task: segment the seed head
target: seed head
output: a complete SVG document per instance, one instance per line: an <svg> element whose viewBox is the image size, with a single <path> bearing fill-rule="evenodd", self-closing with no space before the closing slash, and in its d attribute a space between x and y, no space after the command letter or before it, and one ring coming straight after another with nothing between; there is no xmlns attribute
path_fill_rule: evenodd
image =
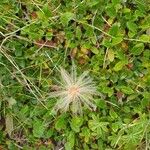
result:
<svg viewBox="0 0 150 150"><path fill-rule="evenodd" d="M59 81L58 90L50 93L50 97L57 98L57 102L55 106L54 105L54 110L56 111L60 110L65 112L71 109L71 111L75 114L81 114L82 112L82 107L84 104L87 108L95 110L96 108L95 104L93 102L93 96L98 94L95 84L94 84L92 79L90 78L88 73L87 71L83 72L80 76L77 76L77 74L75 66L73 65L70 75L65 69L61 68L60 69L61 81Z"/></svg>

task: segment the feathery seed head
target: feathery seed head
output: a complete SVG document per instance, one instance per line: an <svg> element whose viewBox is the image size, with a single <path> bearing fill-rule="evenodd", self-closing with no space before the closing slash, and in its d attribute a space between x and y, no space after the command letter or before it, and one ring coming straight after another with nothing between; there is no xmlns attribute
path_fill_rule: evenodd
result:
<svg viewBox="0 0 150 150"><path fill-rule="evenodd" d="M76 114L81 114L82 112L82 105L86 105L89 109L96 109L96 107L93 102L93 96L98 94L96 87L92 80L89 76L87 71L83 72L80 76L77 76L77 74L75 66L73 64L72 70L70 75L65 69L61 68L60 67L61 81L59 81L59 90L50 93L50 97L58 98L57 102L54 108L54 110L58 111L59 110L65 111L69 110L70 107L72 111L72 112Z"/></svg>

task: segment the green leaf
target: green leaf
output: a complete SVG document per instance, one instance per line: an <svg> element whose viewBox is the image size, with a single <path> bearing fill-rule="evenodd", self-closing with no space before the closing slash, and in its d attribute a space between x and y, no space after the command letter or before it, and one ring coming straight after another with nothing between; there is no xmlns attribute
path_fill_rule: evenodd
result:
<svg viewBox="0 0 150 150"><path fill-rule="evenodd" d="M116 17L117 13L116 14L116 10L113 5L111 5L107 7L106 10L107 15L111 17L111 18Z"/></svg>
<svg viewBox="0 0 150 150"><path fill-rule="evenodd" d="M137 31L137 26L134 22L130 21L128 23L127 21L127 26L130 31L135 32Z"/></svg>
<svg viewBox="0 0 150 150"><path fill-rule="evenodd" d="M120 61L114 66L113 70L114 68L114 71L118 71L122 69L125 65L125 62L124 61Z"/></svg>
<svg viewBox="0 0 150 150"><path fill-rule="evenodd" d="M146 43L149 42L150 42L150 35L144 34L140 36L139 39L140 40L141 40Z"/></svg>
<svg viewBox="0 0 150 150"><path fill-rule="evenodd" d="M67 26L70 20L72 20L74 18L74 14L70 12L66 12L62 14L61 17L61 23L65 26Z"/></svg>
<svg viewBox="0 0 150 150"><path fill-rule="evenodd" d="M76 29L76 37L79 39L81 39L82 33L81 28L78 26Z"/></svg>
<svg viewBox="0 0 150 150"><path fill-rule="evenodd" d="M112 123L112 129L114 132L118 132L117 131L119 128L118 123Z"/></svg>
<svg viewBox="0 0 150 150"><path fill-rule="evenodd" d="M112 46L114 46L122 42L123 38L121 37L116 37L112 39L111 47Z"/></svg>
<svg viewBox="0 0 150 150"><path fill-rule="evenodd" d="M73 146L74 148L75 140L75 136L74 132L70 131L72 132L69 132L69 135L67 137L67 141L65 145L65 150L72 150Z"/></svg>
<svg viewBox="0 0 150 150"><path fill-rule="evenodd" d="M51 40L53 36L53 33L51 32L47 32L46 34L46 38L47 40Z"/></svg>
<svg viewBox="0 0 150 150"><path fill-rule="evenodd" d="M72 130L76 131L74 132L79 132L80 130L80 128L83 122L83 118L76 116L74 117L73 117L70 123L71 125Z"/></svg>
<svg viewBox="0 0 150 150"><path fill-rule="evenodd" d="M124 8L123 11L123 13L127 13L131 12L131 9L127 8Z"/></svg>
<svg viewBox="0 0 150 150"><path fill-rule="evenodd" d="M102 44L106 47L108 48L111 47L111 43L110 40L106 39L103 39Z"/></svg>
<svg viewBox="0 0 150 150"><path fill-rule="evenodd" d="M89 128L93 131L95 131L97 129L101 129L106 132L108 131L107 126L109 123L107 122L101 122L97 120L90 120L89 123Z"/></svg>
<svg viewBox="0 0 150 150"><path fill-rule="evenodd" d="M118 34L119 28L118 24L116 24L112 25L112 27L110 29L109 34L113 36L117 36Z"/></svg>
<svg viewBox="0 0 150 150"><path fill-rule="evenodd" d="M33 122L33 134L34 136L39 138L43 137L44 133L44 129L45 129L42 121L38 120L35 120L37 121Z"/></svg>
<svg viewBox="0 0 150 150"><path fill-rule="evenodd" d="M90 137L90 132L89 128L85 127L83 127L82 130L83 131L79 134L82 136L84 136L84 141L87 143L89 141Z"/></svg>
<svg viewBox="0 0 150 150"><path fill-rule="evenodd" d="M112 3L115 4L115 5L120 3L122 1L120 0L112 0Z"/></svg>
<svg viewBox="0 0 150 150"><path fill-rule="evenodd" d="M114 60L115 55L113 54L115 54L113 50L111 49L109 49L108 52L108 60L111 62L115 61Z"/></svg>
<svg viewBox="0 0 150 150"><path fill-rule="evenodd" d="M89 3L87 3L89 7L92 7L98 4L100 2L97 0L92 0L90 1L86 1Z"/></svg>
<svg viewBox="0 0 150 150"><path fill-rule="evenodd" d="M128 86L120 86L120 89L123 93L128 94L133 94L135 92Z"/></svg>
<svg viewBox="0 0 150 150"><path fill-rule="evenodd" d="M131 50L131 53L134 55L139 55L143 52L144 48L144 44L142 43L138 43L140 44L136 44Z"/></svg>
<svg viewBox="0 0 150 150"><path fill-rule="evenodd" d="M127 97L127 101L135 100L136 99L138 95L137 94L135 95L136 94L132 94Z"/></svg>
<svg viewBox="0 0 150 150"><path fill-rule="evenodd" d="M117 113L113 110L111 109L109 112L110 115L112 119L116 119L118 117Z"/></svg>
<svg viewBox="0 0 150 150"><path fill-rule="evenodd" d="M98 54L99 52L99 51L96 47L92 47L91 50L94 54Z"/></svg>
<svg viewBox="0 0 150 150"><path fill-rule="evenodd" d="M106 109L107 106L105 101L103 100L98 99L96 102L96 104L99 108Z"/></svg>
<svg viewBox="0 0 150 150"><path fill-rule="evenodd" d="M116 53L116 57L120 59L122 61L124 61L124 63L128 63L128 59L124 52L122 50L118 50L114 53Z"/></svg>
<svg viewBox="0 0 150 150"><path fill-rule="evenodd" d="M15 54L17 57L22 56L22 50L20 50L16 49L15 52Z"/></svg>
<svg viewBox="0 0 150 150"><path fill-rule="evenodd" d="M12 134L13 129L14 131L13 117L12 115L8 114L5 116L5 123L6 129L5 129L7 134L8 134L10 138Z"/></svg>
<svg viewBox="0 0 150 150"><path fill-rule="evenodd" d="M90 129L96 133L97 133L98 136L102 136L104 133L108 131L107 125L110 123L104 121L100 121L98 117L94 116L93 119L94 120L89 120L88 124Z"/></svg>
<svg viewBox="0 0 150 150"><path fill-rule="evenodd" d="M42 10L43 10L45 16L47 17L51 17L52 15L51 10L50 12L50 8L48 4L46 4L44 5Z"/></svg>
<svg viewBox="0 0 150 150"><path fill-rule="evenodd" d="M114 92L112 88L104 86L102 90L102 92L109 94L108 95L108 97L112 96Z"/></svg>
<svg viewBox="0 0 150 150"><path fill-rule="evenodd" d="M49 129L45 134L46 139L47 138L50 138L52 135L53 137L54 131L51 129Z"/></svg>
<svg viewBox="0 0 150 150"><path fill-rule="evenodd" d="M58 131L59 130L66 128L66 115L62 115L56 120L55 127Z"/></svg>

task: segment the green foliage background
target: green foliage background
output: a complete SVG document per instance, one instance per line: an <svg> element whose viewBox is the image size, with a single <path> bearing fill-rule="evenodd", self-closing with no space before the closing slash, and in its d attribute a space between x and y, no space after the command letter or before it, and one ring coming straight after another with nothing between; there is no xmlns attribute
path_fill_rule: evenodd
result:
<svg viewBox="0 0 150 150"><path fill-rule="evenodd" d="M72 0L0 0L0 38L1 42L0 49L0 143L0 149L8 149L13 150L22 149L26 150L33 149L45 150L62 148L66 150L132 150L146 150L150 149L150 120L149 116L150 108L150 0ZM84 108L82 116L74 116L70 113L52 115L51 110L55 103L55 99L48 99L48 95L55 84L54 78L59 78L57 69L60 65L67 69L71 68L71 58L73 58L78 68L79 73L85 70L89 70L91 75L97 84L98 89L105 98L95 98L97 109L94 113ZM116 104L111 105L105 101Z"/></svg>

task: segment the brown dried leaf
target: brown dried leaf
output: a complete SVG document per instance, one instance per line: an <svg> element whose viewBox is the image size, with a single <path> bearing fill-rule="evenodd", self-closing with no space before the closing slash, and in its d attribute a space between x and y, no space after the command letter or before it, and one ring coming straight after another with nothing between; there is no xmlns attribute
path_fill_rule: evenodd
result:
<svg viewBox="0 0 150 150"><path fill-rule="evenodd" d="M81 52L86 55L89 53L89 50L83 47L81 47Z"/></svg>
<svg viewBox="0 0 150 150"><path fill-rule="evenodd" d="M31 17L32 19L36 19L38 17L36 12L35 11L31 13Z"/></svg>
<svg viewBox="0 0 150 150"><path fill-rule="evenodd" d="M118 91L117 91L116 95L118 100L121 100L123 98L124 94L122 92Z"/></svg>
<svg viewBox="0 0 150 150"><path fill-rule="evenodd" d="M73 48L70 53L71 58L75 58L75 57L77 53L77 48Z"/></svg>
<svg viewBox="0 0 150 150"><path fill-rule="evenodd" d="M0 150L4 150L4 149L0 144Z"/></svg>
<svg viewBox="0 0 150 150"><path fill-rule="evenodd" d="M55 47L56 45L56 43L55 42L51 40L51 42L49 39L47 42L46 40L45 46L48 47Z"/></svg>
<svg viewBox="0 0 150 150"><path fill-rule="evenodd" d="M43 41L45 40L40 39L42 40L36 40L35 44L40 48L45 42Z"/></svg>
<svg viewBox="0 0 150 150"><path fill-rule="evenodd" d="M126 52L128 49L128 44L126 42L122 42L121 45L121 46Z"/></svg>
<svg viewBox="0 0 150 150"><path fill-rule="evenodd" d="M129 70L130 68L130 71L133 67L133 63L130 63L126 65Z"/></svg>
<svg viewBox="0 0 150 150"><path fill-rule="evenodd" d="M83 57L80 57L79 60L79 64L83 65L84 63L85 65L86 61Z"/></svg>
<svg viewBox="0 0 150 150"><path fill-rule="evenodd" d="M56 47L56 43L52 41L49 40L45 42L45 41L41 39L42 40L36 40L35 44L40 48L41 47Z"/></svg>
<svg viewBox="0 0 150 150"><path fill-rule="evenodd" d="M58 42L63 43L65 39L65 33L62 31L60 31L60 32L56 34L57 41L60 41Z"/></svg>

